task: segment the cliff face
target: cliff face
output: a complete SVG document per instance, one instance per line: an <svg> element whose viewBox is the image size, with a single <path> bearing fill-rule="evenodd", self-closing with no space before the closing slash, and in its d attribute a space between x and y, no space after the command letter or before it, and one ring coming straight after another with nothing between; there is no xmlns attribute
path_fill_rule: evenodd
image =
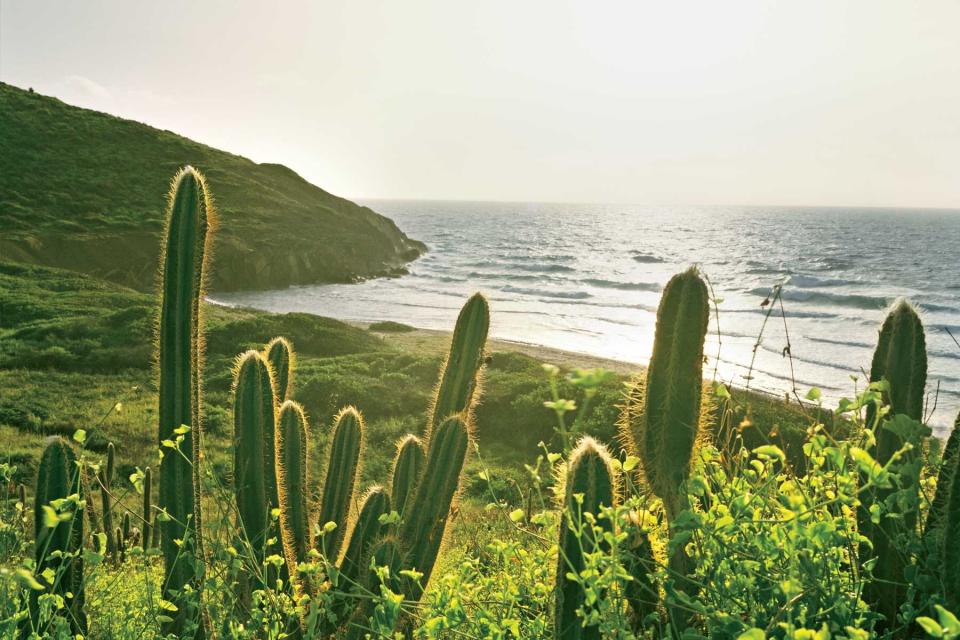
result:
<svg viewBox="0 0 960 640"><path fill-rule="evenodd" d="M181 165L191 164L203 171L214 194L220 221L215 248L211 290L278 288L296 284L343 282L399 273L427 247L407 237L389 218L318 188L283 165L257 163L136 122L66 105L58 100L0 83L0 206L0 259L49 265L87 273L142 290L153 290L165 202L170 179Z"/></svg>

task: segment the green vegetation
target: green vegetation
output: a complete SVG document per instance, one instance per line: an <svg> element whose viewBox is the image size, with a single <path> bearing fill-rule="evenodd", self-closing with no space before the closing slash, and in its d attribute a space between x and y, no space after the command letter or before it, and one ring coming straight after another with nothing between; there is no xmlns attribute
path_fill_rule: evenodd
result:
<svg viewBox="0 0 960 640"><path fill-rule="evenodd" d="M283 165L254 162L133 121L67 105L58 100L0 83L0 246L0 254L6 260L60 267L94 275L147 292L154 286L169 178L184 164L201 167L215 190L222 228L214 248L218 265L209 284L213 290L272 288L320 282L343 282L399 272L426 247L406 237L388 218L317 188Z"/></svg>
<svg viewBox="0 0 960 640"><path fill-rule="evenodd" d="M372 332L387 333L407 333L415 331L417 328L405 324L393 321L381 321L379 322L372 323L368 326L368 330Z"/></svg>

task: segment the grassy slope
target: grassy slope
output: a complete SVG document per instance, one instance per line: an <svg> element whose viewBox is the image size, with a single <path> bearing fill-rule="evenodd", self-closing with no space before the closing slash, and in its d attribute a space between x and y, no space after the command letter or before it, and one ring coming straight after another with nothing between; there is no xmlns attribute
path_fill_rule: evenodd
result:
<svg viewBox="0 0 960 640"><path fill-rule="evenodd" d="M216 250L218 268L213 283L213 289L266 288L324 281L346 281L394 272L424 249L421 243L408 239L389 219L309 184L285 166L254 162L139 123L68 105L0 82L0 238L0 254L4 259L57 266L95 275L146 291L153 285L166 194L171 176L185 163L203 169L215 194L221 221Z"/></svg>

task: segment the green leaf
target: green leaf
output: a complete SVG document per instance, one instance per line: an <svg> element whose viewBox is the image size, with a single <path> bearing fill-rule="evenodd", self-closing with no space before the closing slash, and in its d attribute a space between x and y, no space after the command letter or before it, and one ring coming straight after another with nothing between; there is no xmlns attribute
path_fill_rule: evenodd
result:
<svg viewBox="0 0 960 640"><path fill-rule="evenodd" d="M738 636L737 640L765 640L766 636L763 630L758 628L751 628Z"/></svg>
<svg viewBox="0 0 960 640"><path fill-rule="evenodd" d="M918 623L928 635L937 638L943 638L943 629L937 622L930 618L925 616L916 618L917 625Z"/></svg>
<svg viewBox="0 0 960 640"><path fill-rule="evenodd" d="M21 587L31 589L36 591L40 591L44 590L43 585L39 583L31 572L23 568L18 568L15 573L15 577L17 582Z"/></svg>
<svg viewBox="0 0 960 640"><path fill-rule="evenodd" d="M44 527L49 528L56 527L60 521L56 511L48 505L42 505L42 518Z"/></svg>
<svg viewBox="0 0 960 640"><path fill-rule="evenodd" d="M511 521L516 522L523 520L524 516L524 510L518 508L509 514Z"/></svg>
<svg viewBox="0 0 960 640"><path fill-rule="evenodd" d="M816 387L812 387L807 393L805 397L809 400L816 402L821 401L822 393L820 389Z"/></svg>
<svg viewBox="0 0 960 640"><path fill-rule="evenodd" d="M781 461L785 460L785 454L777 445L764 445L753 449L753 453L759 457L769 459L776 459Z"/></svg>
<svg viewBox="0 0 960 640"><path fill-rule="evenodd" d="M79 429L74 432L73 436L73 440L82 445L85 443L87 436L87 431L83 429Z"/></svg>
<svg viewBox="0 0 960 640"><path fill-rule="evenodd" d="M640 461L640 458L636 456L628 455L623 464L623 470L629 472L635 469Z"/></svg>

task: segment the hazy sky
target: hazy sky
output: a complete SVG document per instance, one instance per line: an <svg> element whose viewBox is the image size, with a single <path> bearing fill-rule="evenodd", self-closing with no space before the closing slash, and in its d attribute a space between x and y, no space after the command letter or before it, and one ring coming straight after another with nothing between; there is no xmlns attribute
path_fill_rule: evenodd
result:
<svg viewBox="0 0 960 640"><path fill-rule="evenodd" d="M0 79L81 105L136 119L254 159L286 164L314 183L344 196L688 204L796 204L960 207L960 0L591 1L568 3L555 0L272 2L262 0L182 2L0 0Z"/></svg>

